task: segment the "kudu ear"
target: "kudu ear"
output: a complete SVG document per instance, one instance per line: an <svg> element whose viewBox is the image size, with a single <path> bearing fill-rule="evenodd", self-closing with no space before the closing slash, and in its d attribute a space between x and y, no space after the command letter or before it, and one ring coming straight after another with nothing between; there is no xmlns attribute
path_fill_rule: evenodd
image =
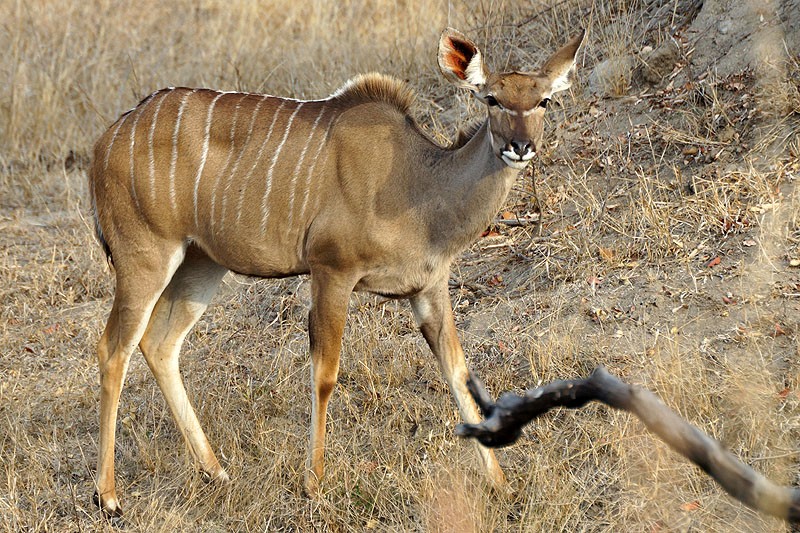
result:
<svg viewBox="0 0 800 533"><path fill-rule="evenodd" d="M438 64L446 78L460 87L469 89L478 92L482 89L486 82L487 72L483 61L482 54L478 47L465 36L456 30L448 27L440 37L438 53Z"/></svg>
<svg viewBox="0 0 800 533"><path fill-rule="evenodd" d="M551 94L568 89L572 85L568 78L575 65L575 60L577 52L584 39L585 34L585 30L581 30L580 34L575 37L556 52L546 61L541 69L542 73L551 79Z"/></svg>

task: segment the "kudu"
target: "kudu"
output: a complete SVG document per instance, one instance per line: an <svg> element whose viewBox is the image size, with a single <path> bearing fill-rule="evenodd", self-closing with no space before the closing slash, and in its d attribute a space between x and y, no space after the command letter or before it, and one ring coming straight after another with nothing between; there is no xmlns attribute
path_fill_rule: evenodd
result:
<svg viewBox="0 0 800 533"><path fill-rule="evenodd" d="M520 171L534 157L541 144L545 106L553 93L567 89L583 34L571 40L535 72L488 73L479 48L456 30L446 29L439 40L438 63L446 78L471 91L489 110L483 123L448 147L439 146L422 132L408 112L414 95L401 81L375 74L356 77L326 100L302 101L265 95L170 87L154 93L117 120L96 143L90 177L98 236L116 271L115 299L98 350L101 381L100 432L96 485L98 505L109 515L121 512L114 481L114 441L118 399L131 354L138 344L200 468L213 479L229 480L211 448L188 399L179 372L179 352L183 339L205 309L226 271L267 278L310 273L312 302L309 315L312 397L311 425L305 488L310 495L317 491L323 472L326 408L337 378L342 337L350 293L355 290L410 300L416 321L436 358L465 422L479 422L478 410L466 387L467 371L454 323L447 285L451 263L483 230L501 206ZM490 482L502 486L505 477L491 449L477 447Z"/></svg>

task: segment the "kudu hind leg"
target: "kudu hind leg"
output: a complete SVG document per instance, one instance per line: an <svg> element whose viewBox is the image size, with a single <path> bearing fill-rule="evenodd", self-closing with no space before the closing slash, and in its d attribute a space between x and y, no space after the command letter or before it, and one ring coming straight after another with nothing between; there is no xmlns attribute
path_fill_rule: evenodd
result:
<svg viewBox="0 0 800 533"><path fill-rule="evenodd" d="M419 294L410 299L415 318L427 342L439 363L441 371L449 387L464 421L468 423L476 423L481 421L477 406L468 391L466 384L468 377L464 354L458 339L446 282L426 292ZM493 451L472 440L482 461L489 483L495 488L500 489L505 486L505 477Z"/></svg>
<svg viewBox="0 0 800 533"><path fill-rule="evenodd" d="M327 406L337 379L342 338L350 295L354 286L353 281L329 272L312 271L311 277L312 291L312 305L309 315L309 334L311 361L312 411L309 449L304 484L305 491L310 496L317 495L324 468L325 429Z"/></svg>
<svg viewBox="0 0 800 533"><path fill-rule="evenodd" d="M98 357L101 386L100 413L100 428L95 499L97 504L107 515L114 516L121 514L121 508L116 494L114 476L114 454L116 422L120 393L132 353L143 335L150 315L159 296L168 283L183 256L183 247L166 245L150 256L115 253L116 286L114 302L105 329L98 346Z"/></svg>
<svg viewBox="0 0 800 533"><path fill-rule="evenodd" d="M197 460L202 471L215 480L228 481L229 477L216 458L189 400L179 372L179 353L185 337L206 309L227 270L210 259L204 252L193 246L188 249L184 261L173 276L171 281L157 302L144 335L140 343L140 347L193 456Z"/></svg>

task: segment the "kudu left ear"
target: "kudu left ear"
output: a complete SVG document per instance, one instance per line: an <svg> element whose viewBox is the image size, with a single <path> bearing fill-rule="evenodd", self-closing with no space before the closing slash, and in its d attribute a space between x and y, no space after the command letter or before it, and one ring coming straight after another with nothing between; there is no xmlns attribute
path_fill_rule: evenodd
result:
<svg viewBox="0 0 800 533"><path fill-rule="evenodd" d="M482 54L478 47L465 36L456 30L448 27L440 37L438 53L438 62L440 69L446 78L460 87L469 89L478 93L486 83L487 71L482 58Z"/></svg>
<svg viewBox="0 0 800 533"><path fill-rule="evenodd" d="M557 51L546 61L540 71L551 80L551 94L568 89L571 85L569 78L569 74L574 68L576 55L578 50L584 39L585 34L585 30L581 30L580 34L575 37Z"/></svg>

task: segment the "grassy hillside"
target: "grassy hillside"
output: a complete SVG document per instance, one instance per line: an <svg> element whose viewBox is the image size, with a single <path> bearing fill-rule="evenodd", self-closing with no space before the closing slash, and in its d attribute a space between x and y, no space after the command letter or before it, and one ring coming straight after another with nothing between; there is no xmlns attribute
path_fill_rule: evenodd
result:
<svg viewBox="0 0 800 533"><path fill-rule="evenodd" d="M467 359L494 393L587 374L597 363L655 392L682 415L776 482L795 485L800 474L800 321L799 64L791 49L757 61L743 52L740 66L722 71L713 60L731 51L714 45L720 26L699 32L695 21L705 21L699 2L683 0L567 0L548 3L319 0L296 2L202 1L0 1L0 206L0 531L91 531L111 528L91 503L97 447L99 387L95 348L112 301L113 275L93 237L85 175L92 143L116 117L154 90L166 86L199 86L309 98L325 97L356 73L379 70L405 80L417 91L416 119L435 138L447 143L459 126L483 112L470 96L449 86L436 67L437 36L446 25L460 28L483 47L490 69L532 68L582 27L589 30L572 89L553 99L542 158L518 180L503 211L522 226L500 220L455 263L450 290ZM312 501L300 493L310 412L306 320L310 297L307 277L262 282L229 274L206 314L186 339L182 367L186 386L210 440L234 482L229 488L203 482L141 355L134 354L120 404L117 449L117 482L127 531L786 531L784 523L757 515L728 497L712 481L647 434L636 418L592 404L579 412L562 411L531 424L518 444L497 454L510 482L510 494L494 494L485 486L470 446L453 436L457 410L406 304L364 294L352 295L339 380L329 410L327 467L323 497ZM779 31L786 19L783 1L741 15L758 27ZM662 65L661 71L643 75L643 65ZM667 51L660 64L651 51Z"/></svg>

